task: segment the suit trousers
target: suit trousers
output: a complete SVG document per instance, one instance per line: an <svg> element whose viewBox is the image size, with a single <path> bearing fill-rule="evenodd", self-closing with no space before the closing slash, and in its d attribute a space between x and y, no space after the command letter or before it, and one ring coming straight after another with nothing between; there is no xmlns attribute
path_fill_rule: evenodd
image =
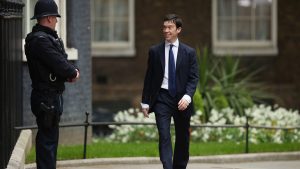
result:
<svg viewBox="0 0 300 169"><path fill-rule="evenodd" d="M161 89L158 97L153 109L155 113L156 121L157 126L159 134L159 149L160 159L163 165L163 169L186 169L187 164L189 159L189 141L190 133L189 133L191 113L187 111L178 111L178 100L174 97L169 94L168 90ZM174 156L173 156L171 135L170 132L170 125L172 116L173 117L175 126L175 139Z"/></svg>

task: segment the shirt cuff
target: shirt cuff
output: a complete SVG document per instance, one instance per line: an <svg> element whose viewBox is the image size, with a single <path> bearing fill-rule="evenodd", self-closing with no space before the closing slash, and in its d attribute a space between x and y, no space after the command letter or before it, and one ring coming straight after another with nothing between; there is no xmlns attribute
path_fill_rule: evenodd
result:
<svg viewBox="0 0 300 169"><path fill-rule="evenodd" d="M147 104L141 103L141 107L144 109L148 109L149 107L149 105Z"/></svg>
<svg viewBox="0 0 300 169"><path fill-rule="evenodd" d="M191 103L191 97L189 95L185 95L181 98L184 99L189 103Z"/></svg>

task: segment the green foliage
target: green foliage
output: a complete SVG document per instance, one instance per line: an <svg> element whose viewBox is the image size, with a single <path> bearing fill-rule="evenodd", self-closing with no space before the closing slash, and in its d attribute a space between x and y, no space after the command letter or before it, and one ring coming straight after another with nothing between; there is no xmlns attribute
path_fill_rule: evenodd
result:
<svg viewBox="0 0 300 169"><path fill-rule="evenodd" d="M103 140L99 140L92 143L87 146L87 158L98 158L121 157L159 157L158 148L158 142L150 142L130 143L116 143L108 142ZM232 142L225 142L221 143L217 142L210 142L206 143L200 142L191 142L190 149L190 155L193 156L214 155L231 154L243 153L245 147L244 143L238 144L234 141ZM250 153L255 152L275 152L296 151L300 150L300 143L286 143L282 144L268 143L262 143L260 144L250 144ZM83 151L83 145L59 145L58 150L58 160L82 159ZM35 162L35 150L34 147L26 158L26 164Z"/></svg>
<svg viewBox="0 0 300 169"><path fill-rule="evenodd" d="M132 142L126 143L112 142L108 142L103 139L94 139L93 143L87 145L87 158L97 158L120 157L154 157L159 155L156 141L149 142L145 141L141 141L140 143ZM83 145L58 145L57 159L60 160L82 159L83 155ZM36 159L34 147L27 156L26 159L26 163L30 163L35 162Z"/></svg>
<svg viewBox="0 0 300 169"><path fill-rule="evenodd" d="M207 48L204 48L202 55L199 48L197 48L196 51L198 64L199 66L199 83L196 92L194 96L194 101L196 110L200 110L204 113L203 117L204 117L203 121L207 122L209 117L209 114L211 107L215 107L213 100L212 102L211 89L209 85L209 79L211 75L214 70L214 66L209 56Z"/></svg>
<svg viewBox="0 0 300 169"><path fill-rule="evenodd" d="M194 106L195 110L200 110L201 112L205 112L204 109L204 104L202 96L200 93L202 93L198 90L200 90L198 86L197 88L193 98ZM205 114L204 116L200 116L202 117L201 121L205 121L205 117L206 119Z"/></svg>
<svg viewBox="0 0 300 169"><path fill-rule="evenodd" d="M258 83L254 83L254 77L262 70L257 70L249 73L247 69L243 68L240 68L240 59L230 56L220 57L216 57L209 53L207 48L204 48L202 52L197 47L197 58L199 66L199 83L198 88L194 97L195 109L204 112L204 119L202 119L202 122L207 122L210 116L211 109L220 110L224 108L229 107L233 108L235 113L240 116L244 116L245 114L244 110L254 105L254 103L262 103L261 101L264 99L274 98L272 95L268 94L264 91L264 86Z"/></svg>

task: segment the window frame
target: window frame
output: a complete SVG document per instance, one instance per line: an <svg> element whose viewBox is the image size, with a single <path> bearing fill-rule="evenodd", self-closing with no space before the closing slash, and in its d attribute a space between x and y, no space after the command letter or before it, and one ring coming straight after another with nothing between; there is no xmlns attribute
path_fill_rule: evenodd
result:
<svg viewBox="0 0 300 169"><path fill-rule="evenodd" d="M218 15L217 6L218 0L213 0L212 3L212 15L213 19L212 26L212 35L213 53L216 55L226 55L249 56L273 56L278 54L277 39L277 0L272 0L271 11L271 40L260 41L258 40L256 41L252 40L246 41L248 40L226 40L218 40Z"/></svg>
<svg viewBox="0 0 300 169"><path fill-rule="evenodd" d="M128 26L128 41L126 42L93 42L91 38L91 52L93 57L131 57L135 56L136 51L135 50L135 34L134 36L135 28L135 0L128 0L128 12L129 16L128 17L129 21ZM92 22L94 15L93 17L93 12L91 9L91 22ZM93 23L91 23L91 26L93 26ZM92 30L91 32L91 37L92 35Z"/></svg>
<svg viewBox="0 0 300 169"><path fill-rule="evenodd" d="M65 50L68 55L68 60L78 60L78 50L75 48L69 48L66 46L67 38L67 29L66 25L67 21L66 8L66 1L64 0L54 0L56 3L58 7L58 11L61 16L61 18L58 18L58 21L56 26L56 30L59 36L63 41L65 46ZM30 9L30 6L31 0L26 0L24 9L25 13L25 30L23 30L25 33L26 34L30 33L32 28L31 29L30 22L30 18L33 16L30 16L30 10L34 10L35 9ZM27 61L25 53L24 44L25 44L25 40L23 37L22 42L22 46L23 56L22 60L25 62Z"/></svg>

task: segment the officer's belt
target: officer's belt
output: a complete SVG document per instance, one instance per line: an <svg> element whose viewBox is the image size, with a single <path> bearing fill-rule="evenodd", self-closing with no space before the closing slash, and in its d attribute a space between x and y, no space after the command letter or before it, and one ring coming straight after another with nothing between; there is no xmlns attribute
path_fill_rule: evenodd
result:
<svg viewBox="0 0 300 169"><path fill-rule="evenodd" d="M36 85L32 84L32 88L37 91L44 93L49 93L62 94L63 92L63 90L60 90L52 88L43 84L38 84Z"/></svg>

